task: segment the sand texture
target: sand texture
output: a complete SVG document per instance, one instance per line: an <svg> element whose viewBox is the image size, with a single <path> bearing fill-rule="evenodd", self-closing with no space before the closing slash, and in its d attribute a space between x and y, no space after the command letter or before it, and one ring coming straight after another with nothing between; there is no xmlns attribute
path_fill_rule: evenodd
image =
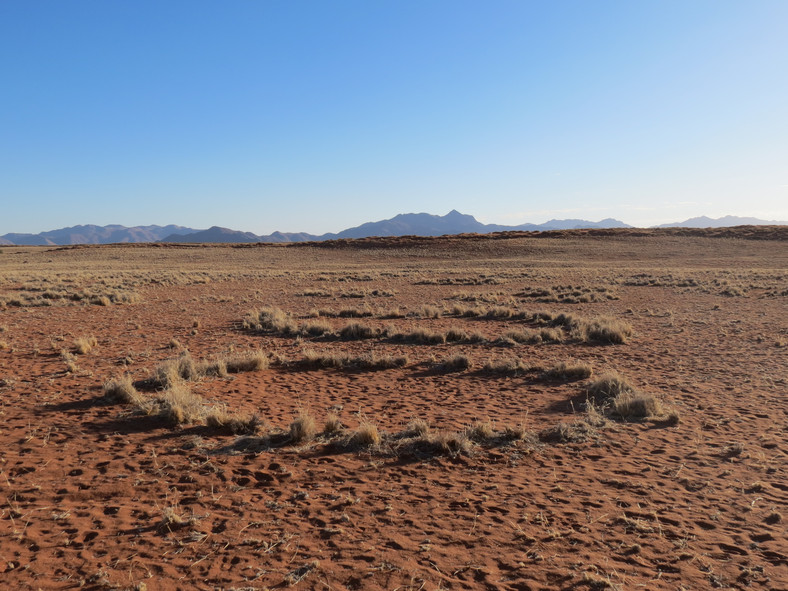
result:
<svg viewBox="0 0 788 591"><path fill-rule="evenodd" d="M373 239L287 246L196 246L0 247L0 589L367 589L371 590L788 589L788 229L773 227L690 231L587 231L462 237ZM632 389L600 394L599 384L616 376Z"/></svg>

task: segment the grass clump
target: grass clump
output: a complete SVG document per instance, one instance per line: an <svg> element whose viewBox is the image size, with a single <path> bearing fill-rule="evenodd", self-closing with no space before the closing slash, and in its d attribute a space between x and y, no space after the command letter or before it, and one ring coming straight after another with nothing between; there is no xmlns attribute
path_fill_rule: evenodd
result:
<svg viewBox="0 0 788 591"><path fill-rule="evenodd" d="M374 370L382 370L403 367L408 363L408 356L377 355L373 353L358 356L354 356L344 353L330 353L305 350L303 359L299 364L303 367L311 369Z"/></svg>
<svg viewBox="0 0 788 591"><path fill-rule="evenodd" d="M443 360L435 365L434 367L437 371L448 372L459 372L464 371L470 368L472 364L468 356L461 354L457 354Z"/></svg>
<svg viewBox="0 0 788 591"><path fill-rule="evenodd" d="M514 358L505 359L496 361L489 361L483 366L483 371L490 373L514 376L532 372L539 369L526 364L521 360Z"/></svg>
<svg viewBox="0 0 788 591"><path fill-rule="evenodd" d="M495 432L493 422L489 421L476 421L466 429L466 435L470 440L481 443L491 439L495 436Z"/></svg>
<svg viewBox="0 0 788 591"><path fill-rule="evenodd" d="M205 424L212 429L236 435L252 435L256 433L260 427L261 423L258 415L241 415L229 412L225 406L212 409L205 414Z"/></svg>
<svg viewBox="0 0 788 591"><path fill-rule="evenodd" d="M185 384L181 382L173 385L167 390L162 395L158 401L159 405L159 410L158 415L174 426L183 424L200 422L204 417L206 413L204 403L202 397L195 393Z"/></svg>
<svg viewBox="0 0 788 591"><path fill-rule="evenodd" d="M97 339L93 336L85 336L74 339L74 345L74 351L78 354L84 355L92 351L98 344Z"/></svg>
<svg viewBox="0 0 788 591"><path fill-rule="evenodd" d="M408 423L403 434L406 436L417 437L424 437L429 433L430 429L429 422L424 419L414 419Z"/></svg>
<svg viewBox="0 0 788 591"><path fill-rule="evenodd" d="M619 396L626 395L634 392L635 388L626 378L615 372L610 372L604 374L586 387L586 392L588 396L598 402L614 399Z"/></svg>
<svg viewBox="0 0 788 591"><path fill-rule="evenodd" d="M418 329L409 333L396 333L390 337L392 341L419 344L442 344L446 342L446 335L442 333L438 333L425 329Z"/></svg>
<svg viewBox="0 0 788 591"><path fill-rule="evenodd" d="M651 394L633 393L628 393L615 398L612 403L612 408L615 413L625 420L638 419L654 417L663 415L664 411L661 401Z"/></svg>
<svg viewBox="0 0 788 591"><path fill-rule="evenodd" d="M328 435L332 435L341 432L344 428L342 423L339 417L335 414L331 413L326 418L324 422L323 430L324 434Z"/></svg>
<svg viewBox="0 0 788 591"><path fill-rule="evenodd" d="M632 334L632 327L625 321L610 317L600 317L590 321L582 322L579 326L579 331L583 341L600 343L605 344L621 344L626 343Z"/></svg>
<svg viewBox="0 0 788 591"><path fill-rule="evenodd" d="M356 322L351 322L340 330L340 335L342 339L352 340L367 339L376 336L375 330L371 326Z"/></svg>
<svg viewBox="0 0 788 591"><path fill-rule="evenodd" d="M265 370L269 367L270 361L267 355L264 351L258 349L241 354L224 358L222 361L225 364L227 372L234 373Z"/></svg>
<svg viewBox="0 0 788 591"><path fill-rule="evenodd" d="M318 432L315 420L307 411L301 411L290 424L289 433L290 440L294 443L303 443L312 440Z"/></svg>
<svg viewBox="0 0 788 591"><path fill-rule="evenodd" d="M133 404L138 406L142 406L144 400L142 396L136 389L130 376L127 375L120 378L107 380L103 385L104 399L110 402L116 403Z"/></svg>
<svg viewBox="0 0 788 591"><path fill-rule="evenodd" d="M611 413L625 420L653 418L666 416L665 422L669 425L677 425L680 419L678 413L674 411L666 415L664 406L658 398L651 394L639 392L626 378L616 373L607 373L586 387L586 393L591 403L600 405Z"/></svg>
<svg viewBox="0 0 788 591"><path fill-rule="evenodd" d="M585 379L591 376L593 371L591 365L584 363L571 363L561 362L548 369L544 374L544 378L551 380L571 381L576 380Z"/></svg>
<svg viewBox="0 0 788 591"><path fill-rule="evenodd" d="M263 307L265 308L253 310L249 312L243 322L243 327L248 330L255 330L263 332L271 332L284 335L289 335L297 333L297 328L289 314L278 308L274 307Z"/></svg>
<svg viewBox="0 0 788 591"><path fill-rule="evenodd" d="M543 430L538 433L539 440L545 443L580 443L586 441L594 432L593 427L583 420L577 420L572 422L563 422L558 424L553 427Z"/></svg>
<svg viewBox="0 0 788 591"><path fill-rule="evenodd" d="M309 336L316 337L330 334L333 330L331 325L325 321L315 321L306 323L299 328L299 333L304 336Z"/></svg>
<svg viewBox="0 0 788 591"><path fill-rule="evenodd" d="M363 421L351 437L351 443L360 447L369 447L379 445L381 441L381 435L376 425L368 421Z"/></svg>

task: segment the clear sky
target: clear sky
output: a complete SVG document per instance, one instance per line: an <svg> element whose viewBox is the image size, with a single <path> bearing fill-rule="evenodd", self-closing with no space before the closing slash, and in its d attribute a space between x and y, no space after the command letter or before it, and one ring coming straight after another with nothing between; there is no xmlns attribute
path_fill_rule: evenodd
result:
<svg viewBox="0 0 788 591"><path fill-rule="evenodd" d="M453 208L487 222L514 224L560 218L615 218L642 226L701 216L744 215L788 221L788 1L784 0L542 0L413 0L159 1L1 0L0 5L0 232L38 232L82 223L138 225L175 223L200 228L216 225L263 234L276 230L324 233L413 211L444 214Z"/></svg>

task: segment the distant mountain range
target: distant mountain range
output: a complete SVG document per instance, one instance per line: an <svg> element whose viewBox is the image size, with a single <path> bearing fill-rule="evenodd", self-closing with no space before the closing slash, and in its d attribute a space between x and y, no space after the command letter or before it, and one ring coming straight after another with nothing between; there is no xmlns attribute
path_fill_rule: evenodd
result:
<svg viewBox="0 0 788 591"><path fill-rule="evenodd" d="M720 218L715 219L704 216L693 218L680 222L659 225L654 227L659 228L719 228L746 225L788 225L788 222L772 221L767 221L752 217L725 216Z"/></svg>
<svg viewBox="0 0 788 591"><path fill-rule="evenodd" d="M443 216L421 213L400 214L390 219L367 223L335 233L319 235L277 232L262 236L216 226L203 230L174 225L125 227L121 225L98 226L94 225L83 225L35 234L10 233L0 236L0 245L63 245L156 242L195 243L241 243L272 242L277 243L315 241L354 238L404 236L408 235L433 236L468 233L482 234L505 231L539 231L596 228L632 228L629 224L610 218L595 222L579 219L551 220L542 224L525 224L514 226L481 223L472 216L453 211ZM660 228L716 228L743 225L788 225L788 222L769 221L746 217L727 216L717 219L702 217L694 218L681 222L656 226Z"/></svg>

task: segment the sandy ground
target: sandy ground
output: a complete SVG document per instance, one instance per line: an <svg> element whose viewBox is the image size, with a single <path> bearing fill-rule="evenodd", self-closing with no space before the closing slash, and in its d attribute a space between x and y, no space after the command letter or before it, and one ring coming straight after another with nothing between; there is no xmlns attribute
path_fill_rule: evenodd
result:
<svg viewBox="0 0 788 591"><path fill-rule="evenodd" d="M0 498L0 587L8 589L452 589L788 589L788 314L788 232L774 229L720 235L566 233L545 237L368 240L316 247L4 247L0 253ZM198 423L177 425L103 398L104 381L127 374L140 385L161 363L188 350L194 359L211 359L259 348L271 355L270 368L196 380L189 385L207 404L259 415L263 424L255 437L234 437ZM460 433L476 421L526 429L521 439L476 443L456 453L397 453L390 444L371 448L344 446L321 436L300 444L288 440L288 427L298 412L310 413L319 425L334 412L351 433L366 420L393 437L415 419L427 420L435 432ZM313 312L368 307L373 317L354 320L388 332L461 329L485 338L475 343L410 344L383 337L359 340L285 335L242 328L245 315L264 306L279 307L299 323L314 321ZM556 442L543 435L558 424L582 422L585 385L614 369L680 419L623 420L611 415L578 441ZM519 344L499 340L507 331L540 330L529 315L538 311L620 319L633 328L626 344L586 343L569 336L559 343ZM405 366L376 371L304 368L296 363L306 351L407 356ZM483 365L513 358L544 369L561 362L588 364L595 375L584 380L552 380L537 372L509 376L484 371ZM512 308L521 314L513 318L463 317L443 313L454 305ZM88 291L95 295L131 292L130 302L99 305L70 295ZM555 294L598 293L598 301L575 303L532 294L547 287ZM457 354L468 358L469 369L442 372L436 364ZM74 340L94 336L97 344L86 354L76 354ZM355 319L330 317L323 320L338 330ZM424 305L440 310L437 319L420 310ZM404 318L382 318L396 308Z"/></svg>

